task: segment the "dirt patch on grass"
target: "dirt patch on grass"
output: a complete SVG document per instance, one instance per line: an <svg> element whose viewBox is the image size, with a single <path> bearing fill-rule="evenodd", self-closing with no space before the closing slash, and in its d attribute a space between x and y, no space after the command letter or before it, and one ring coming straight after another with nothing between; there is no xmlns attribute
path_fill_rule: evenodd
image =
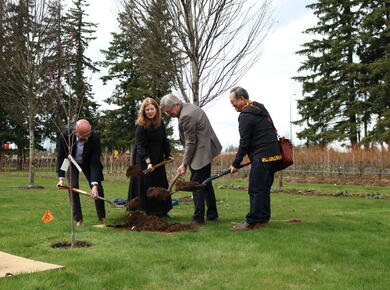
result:
<svg viewBox="0 0 390 290"><path fill-rule="evenodd" d="M313 196L317 196L338 197L357 197L361 198L378 199L390 199L390 196L384 195L382 195L378 193L372 192L374 193L361 194L351 193L344 191L338 191L334 193L323 193L312 190L306 190L288 189L283 189L281 190L276 190L271 192L274 193L278 193L287 194L298 195Z"/></svg>
<svg viewBox="0 0 390 290"><path fill-rule="evenodd" d="M52 244L51 247L57 249L67 249L72 248L71 242L56 242ZM87 242L81 241L76 241L73 246L73 248L86 248L91 246L91 244Z"/></svg>
<svg viewBox="0 0 390 290"><path fill-rule="evenodd" d="M356 193L352 193L345 191L337 191L333 193L324 193L308 189L309 190L287 189L282 188L280 189L275 189L271 191L271 193L282 194L302 195L309 196L316 196L339 197L354 197L374 199L390 199L390 195L383 195L379 193L375 192L364 193L360 194ZM228 189L242 191L247 191L248 189L247 187L231 185L228 184L218 185L218 189Z"/></svg>
<svg viewBox="0 0 390 290"><path fill-rule="evenodd" d="M36 185L32 185L34 186L27 186L17 187L17 189L25 190L32 189L44 189L44 187L42 186Z"/></svg>
<svg viewBox="0 0 390 290"><path fill-rule="evenodd" d="M178 199L179 202L184 202L182 203L187 202L193 202L192 196L188 196L179 198Z"/></svg>
<svg viewBox="0 0 390 290"><path fill-rule="evenodd" d="M306 183L319 184L328 184L347 185L370 186L390 186L390 175L366 174L358 175L360 174L316 174L285 172L283 172L283 182L288 182L301 183L308 184ZM275 183L277 183L279 178L277 174L275 177Z"/></svg>
<svg viewBox="0 0 390 290"><path fill-rule="evenodd" d="M156 216L146 215L142 212L136 211L132 211L125 215L123 221L115 223L108 223L107 226L124 230L137 231L141 231L162 232L169 233L192 230L193 231L195 230L193 226L185 224L177 223L169 223Z"/></svg>

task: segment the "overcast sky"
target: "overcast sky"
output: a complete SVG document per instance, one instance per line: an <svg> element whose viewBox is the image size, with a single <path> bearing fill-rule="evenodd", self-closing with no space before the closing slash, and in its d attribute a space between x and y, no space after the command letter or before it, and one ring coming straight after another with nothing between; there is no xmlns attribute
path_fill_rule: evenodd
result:
<svg viewBox="0 0 390 290"><path fill-rule="evenodd" d="M310 40L310 36L305 35L301 32L314 25L316 20L311 10L304 7L313 1L305 0L273 0L276 22L271 33L265 41L263 47L263 52L259 60L237 85L244 87L248 91L250 99L263 103L271 114L279 134L290 137L290 101L291 103L292 121L297 120L296 99L301 98L301 84L290 78L295 76L303 58L294 53L300 49L300 45ZM116 0L89 0L89 21L93 22L98 24L97 39L91 42L87 54L94 61L101 60L105 57L100 53L100 49L107 49L112 38L110 33L118 30L116 18L118 9ZM216 101L204 107L214 129L222 144L225 148L230 145L237 146L239 141L237 114L230 104L227 92ZM108 108L104 101L113 91L115 84L110 83L104 87L99 78L105 71L101 73L93 75L92 83L96 101L104 108ZM294 134L299 128L292 126L294 144L299 143Z"/></svg>

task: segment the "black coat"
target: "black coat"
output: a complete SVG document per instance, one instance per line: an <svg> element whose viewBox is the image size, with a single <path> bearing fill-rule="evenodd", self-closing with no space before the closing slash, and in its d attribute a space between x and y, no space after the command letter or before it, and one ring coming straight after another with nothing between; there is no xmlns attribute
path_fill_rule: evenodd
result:
<svg viewBox="0 0 390 290"><path fill-rule="evenodd" d="M133 165L137 165L142 169L146 169L147 165L145 159L150 158L152 163L154 165L162 161L170 156L170 146L166 134L164 125L162 123L160 127L145 127L137 125L136 128L136 137L135 148L133 154ZM149 214L160 216L165 216L172 207L172 203L171 198L164 200L153 198L147 198L146 194L148 187L161 187L167 189L168 187L168 182L166 174L165 166L161 166L145 176L136 177L132 177L129 187L128 198L130 200L136 197L139 197L141 201L140 209L144 210Z"/></svg>
<svg viewBox="0 0 390 290"><path fill-rule="evenodd" d="M103 166L100 160L101 152L100 139L96 133L92 131L90 136L88 140L84 145L83 156L83 164L80 166L86 175L90 177L91 181L99 182L104 180L103 171ZM58 144L57 166L56 171L59 177L65 177L65 172L60 169L62 164L64 160L69 154L68 141L69 133L71 132L69 129L65 129L64 131L60 133L57 144ZM77 151L77 139L75 135L71 133L71 142L72 146L71 150L73 158L75 158Z"/></svg>
<svg viewBox="0 0 390 290"><path fill-rule="evenodd" d="M153 165L162 161L170 156L170 146L165 131L164 124L161 124L161 126L156 128L152 126L150 127L136 126L135 137L136 137L135 148L135 164L140 166L144 170L147 166L145 159L150 158Z"/></svg>
<svg viewBox="0 0 390 290"><path fill-rule="evenodd" d="M246 153L251 160L254 155L259 154L261 158L265 157L268 158L280 155L280 151L277 139L277 134L269 114L264 105L253 101L253 104L243 109L240 114L238 119L239 123L240 142L236 157L232 165L237 168L238 168Z"/></svg>

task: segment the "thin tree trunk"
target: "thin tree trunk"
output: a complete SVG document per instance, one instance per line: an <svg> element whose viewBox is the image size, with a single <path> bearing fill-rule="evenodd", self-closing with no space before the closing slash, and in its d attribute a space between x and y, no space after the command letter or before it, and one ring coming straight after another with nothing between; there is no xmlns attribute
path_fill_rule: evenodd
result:
<svg viewBox="0 0 390 290"><path fill-rule="evenodd" d="M199 106L199 72L195 61L191 61L192 67L192 86L193 100L193 104Z"/></svg>
<svg viewBox="0 0 390 290"><path fill-rule="evenodd" d="M35 137L33 127L33 118L30 113L29 124L29 181L28 186L31 187L34 185L34 179L35 175L34 170L34 159L35 155L34 148Z"/></svg>
<svg viewBox="0 0 390 290"><path fill-rule="evenodd" d="M187 23L188 35L190 44L191 52L190 59L192 76L191 77L192 103L199 106L199 85L200 79L198 66L199 60L198 41L197 37L193 12L191 5L193 1L189 1L187 7Z"/></svg>

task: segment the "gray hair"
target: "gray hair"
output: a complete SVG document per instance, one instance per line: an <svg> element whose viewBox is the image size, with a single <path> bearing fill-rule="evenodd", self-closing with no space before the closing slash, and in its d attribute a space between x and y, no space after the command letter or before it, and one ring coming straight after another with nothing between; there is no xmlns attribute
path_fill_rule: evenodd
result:
<svg viewBox="0 0 390 290"><path fill-rule="evenodd" d="M248 100L249 99L249 95L247 91L243 88L238 86L236 87L235 87L229 92L231 93L235 93L235 98L237 99L241 97L242 97Z"/></svg>
<svg viewBox="0 0 390 290"><path fill-rule="evenodd" d="M180 99L176 96L172 94L168 94L161 98L160 103L160 108L164 109L162 108L166 107L171 108L175 106L176 104L180 104L182 103Z"/></svg>

